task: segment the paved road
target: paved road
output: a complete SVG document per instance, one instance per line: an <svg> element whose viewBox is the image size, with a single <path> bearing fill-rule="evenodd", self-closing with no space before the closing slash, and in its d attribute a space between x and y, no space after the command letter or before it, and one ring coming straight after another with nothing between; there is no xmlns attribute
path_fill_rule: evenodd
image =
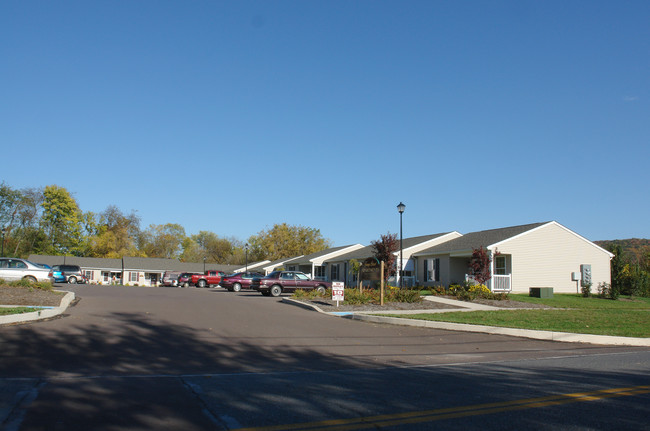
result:
<svg viewBox="0 0 650 431"><path fill-rule="evenodd" d="M269 427L275 429L460 429L479 427L486 429L558 429L645 429L650 412L650 349L544 342L501 336L373 324L318 314L249 292L235 294L219 289L132 288L73 286L80 300L64 317L50 321L0 327L0 422L5 430L134 430L157 429L208 430Z"/></svg>

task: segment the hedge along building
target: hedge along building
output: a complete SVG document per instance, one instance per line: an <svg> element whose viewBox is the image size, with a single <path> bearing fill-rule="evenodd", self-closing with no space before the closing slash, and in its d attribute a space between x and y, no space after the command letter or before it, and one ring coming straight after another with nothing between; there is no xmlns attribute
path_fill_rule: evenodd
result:
<svg viewBox="0 0 650 431"><path fill-rule="evenodd" d="M441 285L446 286L453 283L462 283L468 279L468 266L473 250L482 247L486 249L491 259L490 266L492 277L487 286L493 291L509 291L517 293L528 293L530 287L552 287L556 293L575 293L579 288L574 275L589 266L591 270L591 283L595 287L602 283L611 283L610 262L614 255L555 221L551 221L469 233L419 252L413 256L422 263L418 266L418 277L425 286Z"/></svg>

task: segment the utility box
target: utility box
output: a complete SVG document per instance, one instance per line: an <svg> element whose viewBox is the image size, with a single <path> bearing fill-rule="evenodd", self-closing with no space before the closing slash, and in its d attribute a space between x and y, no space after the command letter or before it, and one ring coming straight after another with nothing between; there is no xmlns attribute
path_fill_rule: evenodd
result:
<svg viewBox="0 0 650 431"><path fill-rule="evenodd" d="M533 287L529 288L529 296L531 297L544 298L553 298L553 288L551 287Z"/></svg>

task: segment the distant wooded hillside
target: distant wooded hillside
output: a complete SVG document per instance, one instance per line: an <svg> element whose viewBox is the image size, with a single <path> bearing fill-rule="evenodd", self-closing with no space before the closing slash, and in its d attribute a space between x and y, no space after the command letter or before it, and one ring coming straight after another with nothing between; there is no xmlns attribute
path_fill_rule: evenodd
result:
<svg viewBox="0 0 650 431"><path fill-rule="evenodd" d="M650 253L650 239L645 239L631 238L633 239L609 240L593 241L599 246L611 251L612 247L617 245L621 247L625 259L629 262L641 263L646 259Z"/></svg>

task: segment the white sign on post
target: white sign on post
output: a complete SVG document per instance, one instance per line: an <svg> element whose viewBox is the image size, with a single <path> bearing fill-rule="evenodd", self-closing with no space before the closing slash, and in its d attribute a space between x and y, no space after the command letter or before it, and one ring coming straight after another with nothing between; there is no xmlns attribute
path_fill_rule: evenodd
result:
<svg viewBox="0 0 650 431"><path fill-rule="evenodd" d="M337 302L337 308L339 305L339 301L344 301L344 282L332 282L332 300Z"/></svg>

